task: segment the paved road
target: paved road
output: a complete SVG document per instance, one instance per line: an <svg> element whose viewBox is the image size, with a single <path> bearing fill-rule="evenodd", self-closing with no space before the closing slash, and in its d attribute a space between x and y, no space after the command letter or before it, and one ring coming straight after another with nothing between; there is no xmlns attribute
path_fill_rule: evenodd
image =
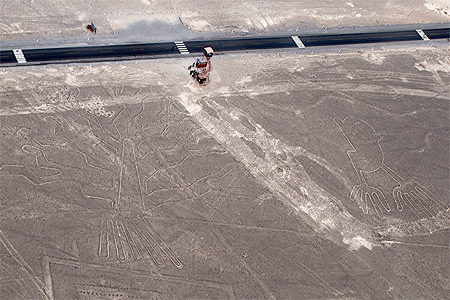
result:
<svg viewBox="0 0 450 300"><path fill-rule="evenodd" d="M440 29L425 29L421 32L414 30L390 31L339 34L299 35L298 38L289 36L244 38L210 40L196 41L156 43L97 46L72 47L60 48L27 49L21 50L24 58L17 58L17 51L15 55L12 50L0 50L0 64L19 64L18 60L23 62L20 64L35 63L62 63L78 61L93 61L146 58L161 55L179 55L202 52L203 47L210 46L218 53L232 51L240 51L284 48L330 46L358 44L412 41L427 39L450 39L450 28L442 28Z"/></svg>

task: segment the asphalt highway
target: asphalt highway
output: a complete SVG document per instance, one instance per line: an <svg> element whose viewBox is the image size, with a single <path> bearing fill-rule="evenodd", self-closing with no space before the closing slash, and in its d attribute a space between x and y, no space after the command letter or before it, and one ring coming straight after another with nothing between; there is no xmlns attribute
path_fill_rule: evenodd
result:
<svg viewBox="0 0 450 300"><path fill-rule="evenodd" d="M242 51L285 48L330 46L411 41L417 41L425 39L415 30L404 30L400 31L388 31L357 33L308 35L298 34L300 45L291 36L242 38L209 40L176 42L133 44L94 46L28 49L21 50L26 61L22 60L21 66L30 63L61 63L83 61L92 61L113 60L146 58L165 55L180 55L192 53L201 53L204 47L211 46L216 53L232 51ZM430 39L450 39L450 28L442 28L440 29L424 29L423 33ZM0 50L0 65L19 64L20 58L11 50Z"/></svg>

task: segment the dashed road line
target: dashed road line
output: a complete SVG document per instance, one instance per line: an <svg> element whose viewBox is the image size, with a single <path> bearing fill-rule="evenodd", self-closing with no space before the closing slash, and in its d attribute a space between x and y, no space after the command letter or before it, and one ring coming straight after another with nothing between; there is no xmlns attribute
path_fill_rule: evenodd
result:
<svg viewBox="0 0 450 300"><path fill-rule="evenodd" d="M26 59L21 49L14 49L13 52L18 63L27 63Z"/></svg>
<svg viewBox="0 0 450 300"><path fill-rule="evenodd" d="M178 49L181 55L182 54L188 54L190 53L183 41L178 41L174 42Z"/></svg>
<svg viewBox="0 0 450 300"><path fill-rule="evenodd" d="M98 46L88 49L84 47L73 47L61 48L58 52L51 48L35 49L28 49L24 52L20 49L10 50L0 50L0 64L26 65L52 62L53 63L60 63L77 60L107 60L118 57L129 59L143 54L148 55L169 55L177 53L182 54L200 53L203 47L207 44L219 52L234 51L260 50L297 47L302 49L304 48L343 45L351 45L388 42L401 42L423 40L448 39L449 28L418 29L416 27L409 30L385 32L369 32L330 34L284 36L274 37L249 37L242 39L226 39L195 41L189 41L187 45L182 41L154 43Z"/></svg>
<svg viewBox="0 0 450 300"><path fill-rule="evenodd" d="M423 40L430 40L430 38L426 35L424 31L420 29L417 29L416 31L420 36Z"/></svg>
<svg viewBox="0 0 450 300"><path fill-rule="evenodd" d="M299 49L300 48L305 48L305 46L301 40L298 36L292 36L293 41L295 42Z"/></svg>

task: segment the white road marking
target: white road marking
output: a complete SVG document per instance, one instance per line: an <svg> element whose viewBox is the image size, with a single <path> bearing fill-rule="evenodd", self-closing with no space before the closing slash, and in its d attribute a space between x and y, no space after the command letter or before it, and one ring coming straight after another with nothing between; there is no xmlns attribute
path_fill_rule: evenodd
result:
<svg viewBox="0 0 450 300"><path fill-rule="evenodd" d="M293 41L295 42L299 49L300 48L305 48L305 46L298 36L292 36Z"/></svg>
<svg viewBox="0 0 450 300"><path fill-rule="evenodd" d="M188 54L190 53L183 41L176 41L178 42L174 42L178 49L181 55L182 54Z"/></svg>
<svg viewBox="0 0 450 300"><path fill-rule="evenodd" d="M425 34L426 33L422 31L424 30L418 29L415 31L420 35L423 40L430 40L429 37Z"/></svg>
<svg viewBox="0 0 450 300"><path fill-rule="evenodd" d="M21 49L14 49L13 52L15 56L18 63L27 63L27 62L23 53Z"/></svg>

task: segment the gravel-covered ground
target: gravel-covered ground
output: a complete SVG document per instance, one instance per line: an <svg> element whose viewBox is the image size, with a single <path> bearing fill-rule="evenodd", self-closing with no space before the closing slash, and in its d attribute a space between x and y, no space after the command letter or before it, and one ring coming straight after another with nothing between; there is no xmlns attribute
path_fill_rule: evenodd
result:
<svg viewBox="0 0 450 300"><path fill-rule="evenodd" d="M170 41L212 36L231 36L290 33L321 28L367 26L380 26L398 24L435 23L450 22L450 6L447 0L396 0L362 1L340 0L335 1L323 0L279 0L275 1L259 0L226 1L214 0L200 2L189 0L134 0L130 1L102 0L90 1L70 0L59 2L44 0L39 1L19 0L5 0L1 2L0 17L0 38L6 47L38 47L52 45L84 43L90 44L117 43L140 41ZM98 30L96 35L89 33L85 27L93 21Z"/></svg>
<svg viewBox="0 0 450 300"><path fill-rule="evenodd" d="M449 157L449 50L444 45L417 48L398 46L383 50L304 54L274 53L214 56L211 83L201 89L190 78L184 66L190 64L190 58L84 65L8 68L0 72L1 153L0 158L1 207L0 256L2 298L108 299L143 298L183 299L187 298L396 299L448 299Z"/></svg>

